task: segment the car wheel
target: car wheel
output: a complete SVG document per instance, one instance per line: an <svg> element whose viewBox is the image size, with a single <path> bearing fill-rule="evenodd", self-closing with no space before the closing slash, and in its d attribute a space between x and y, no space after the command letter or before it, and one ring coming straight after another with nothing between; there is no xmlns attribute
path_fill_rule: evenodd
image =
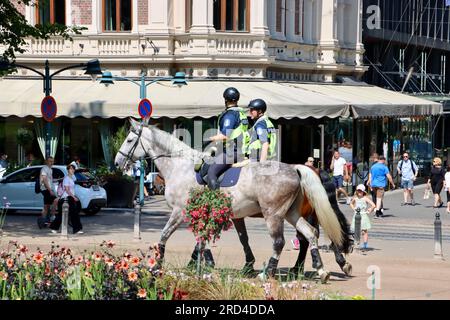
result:
<svg viewBox="0 0 450 320"><path fill-rule="evenodd" d="M90 208L84 209L83 212L88 216L92 216L98 213L101 209L102 208L96 207L92 207Z"/></svg>

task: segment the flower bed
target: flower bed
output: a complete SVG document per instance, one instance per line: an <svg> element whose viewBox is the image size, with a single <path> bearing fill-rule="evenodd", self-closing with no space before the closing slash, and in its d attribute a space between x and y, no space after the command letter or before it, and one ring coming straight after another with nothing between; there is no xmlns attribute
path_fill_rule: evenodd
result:
<svg viewBox="0 0 450 320"><path fill-rule="evenodd" d="M127 252L120 256L116 256L110 251L114 246L113 242L102 242L102 251L74 255L70 249L53 245L49 252L45 253L40 250L30 254L27 247L10 241L8 249L0 253L0 299L73 299L77 300L86 299L172 299L174 289L167 282L168 278L163 276L163 271L156 269L156 259L159 254L155 246L150 248L149 252L134 256Z"/></svg>

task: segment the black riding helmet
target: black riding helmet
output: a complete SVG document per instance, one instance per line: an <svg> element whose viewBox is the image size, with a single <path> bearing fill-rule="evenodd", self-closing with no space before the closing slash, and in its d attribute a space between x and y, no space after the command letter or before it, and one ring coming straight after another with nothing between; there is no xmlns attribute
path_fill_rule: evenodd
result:
<svg viewBox="0 0 450 320"><path fill-rule="evenodd" d="M249 109L259 110L263 112L263 113L266 112L267 108L267 106L264 100L260 99L255 99L251 101L250 102L248 106Z"/></svg>
<svg viewBox="0 0 450 320"><path fill-rule="evenodd" d="M229 87L224 91L223 96L225 100L226 101L230 101L234 102L238 101L240 97L240 93L239 92L236 88L232 87Z"/></svg>

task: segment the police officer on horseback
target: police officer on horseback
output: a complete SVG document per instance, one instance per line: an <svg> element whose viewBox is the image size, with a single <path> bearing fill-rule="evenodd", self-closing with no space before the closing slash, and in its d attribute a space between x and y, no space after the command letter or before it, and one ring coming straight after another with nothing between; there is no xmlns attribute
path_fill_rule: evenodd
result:
<svg viewBox="0 0 450 320"><path fill-rule="evenodd" d="M251 118L256 121L252 128L250 130L250 143L247 152L253 161L264 161L272 159L275 157L277 140L276 138L275 127L265 114L267 106L264 100L260 99L254 99L248 104L249 113Z"/></svg>
<svg viewBox="0 0 450 320"><path fill-rule="evenodd" d="M208 170L208 185L211 190L215 190L219 188L218 177L235 163L238 162L238 158L242 157L245 152L247 147L245 143L248 139L248 121L246 113L244 109L238 107L238 101L240 97L239 91L236 88L230 87L224 91L223 95L225 102L226 110L219 115L218 122L218 134L210 138L211 141L216 142L223 143L223 149L214 159L214 163L211 164Z"/></svg>

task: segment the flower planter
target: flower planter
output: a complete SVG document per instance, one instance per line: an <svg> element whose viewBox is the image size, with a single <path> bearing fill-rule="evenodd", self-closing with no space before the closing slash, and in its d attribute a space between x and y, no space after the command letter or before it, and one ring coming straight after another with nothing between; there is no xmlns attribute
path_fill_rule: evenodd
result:
<svg viewBox="0 0 450 320"><path fill-rule="evenodd" d="M134 204L134 200L138 191L138 185L134 181L126 180L107 180L103 187L106 191L107 195L107 207L120 208L133 208Z"/></svg>

